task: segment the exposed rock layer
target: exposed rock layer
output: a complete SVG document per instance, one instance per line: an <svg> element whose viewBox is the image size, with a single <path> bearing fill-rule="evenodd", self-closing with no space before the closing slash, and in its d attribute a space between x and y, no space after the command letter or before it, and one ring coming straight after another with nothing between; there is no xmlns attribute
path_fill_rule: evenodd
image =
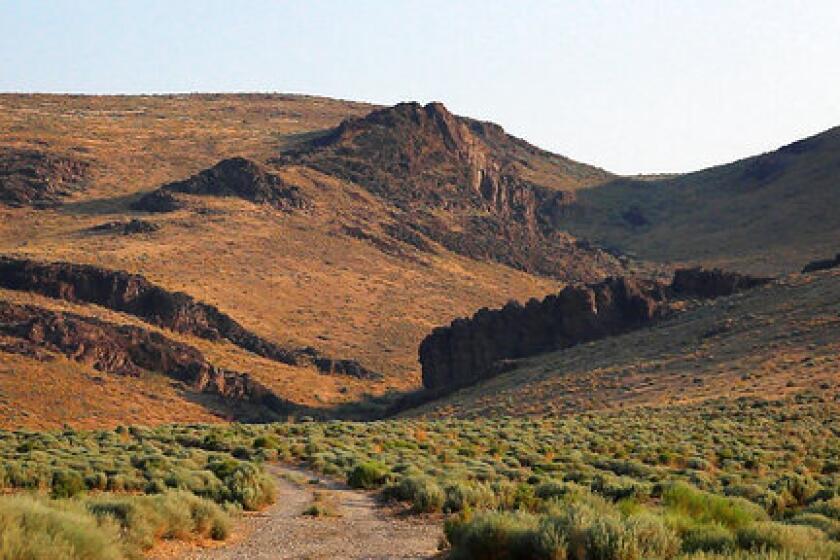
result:
<svg viewBox="0 0 840 560"><path fill-rule="evenodd" d="M58 203L61 198L84 188L86 176L90 167L89 163L77 159L41 151L9 148L0 148L0 201L11 206L41 206Z"/></svg>
<svg viewBox="0 0 840 560"><path fill-rule="evenodd" d="M132 205L133 209L151 212L167 212L179 209L183 205L172 193L226 197L235 197L261 204L268 204L280 210L289 211L306 209L311 206L311 202L297 187L284 184L279 176L266 170L263 166L244 158L236 157L220 161L214 166L182 181L170 183L144 196Z"/></svg>
<svg viewBox="0 0 840 560"><path fill-rule="evenodd" d="M29 291L73 302L91 303L136 316L154 325L212 340L226 339L247 350L264 357L291 365L313 365L323 372L347 375L363 378L378 378L379 374L369 371L355 361L325 357L313 348L288 349L266 340L246 329L233 319L213 306L195 300L183 292L171 292L151 283L143 276L120 271L108 270L92 266L67 263L41 263L29 260L0 257L0 287L15 290Z"/></svg>
<svg viewBox="0 0 840 560"><path fill-rule="evenodd" d="M162 373L185 384L194 390L217 395L232 404L241 403L264 406L276 413L289 412L289 405L260 383L245 374L218 368L208 363L200 351L192 347L169 339L158 333L133 326L113 324L74 314L57 312L34 306L18 305L0 301L0 335L15 340L20 352L38 357L44 350L61 354L100 371L122 375L137 376L146 371Z"/></svg>
<svg viewBox="0 0 840 560"><path fill-rule="evenodd" d="M95 233L117 233L123 235L129 235L153 233L159 230L160 226L154 223L136 219L126 221L116 221L108 222L91 227L88 231Z"/></svg>
<svg viewBox="0 0 840 560"><path fill-rule="evenodd" d="M499 126L457 117L440 104L404 103L376 111L363 118L349 119L327 134L278 157L273 163L303 165L359 185L396 207L402 224L458 253L481 260L494 260L525 271L581 281L592 280L624 270L617 258L593 246L579 244L576 239L562 231L561 223L567 206L575 198L572 189L601 182L611 177L608 173L540 150L508 135ZM531 178L549 176L561 184L540 184ZM549 167L552 173L541 175L536 172L539 166Z"/></svg>
<svg viewBox="0 0 840 560"><path fill-rule="evenodd" d="M532 299L524 306L514 301L497 310L481 309L470 319L457 319L448 326L435 329L419 346L424 388L437 391L458 388L495 375L504 369L506 360L518 359L625 332L649 324L670 311L670 301L678 297L692 297L709 298L727 295L765 283L770 280L715 270L692 269L677 271L671 285L626 278L609 278L597 284L568 286L556 295L550 295L541 301Z"/></svg>

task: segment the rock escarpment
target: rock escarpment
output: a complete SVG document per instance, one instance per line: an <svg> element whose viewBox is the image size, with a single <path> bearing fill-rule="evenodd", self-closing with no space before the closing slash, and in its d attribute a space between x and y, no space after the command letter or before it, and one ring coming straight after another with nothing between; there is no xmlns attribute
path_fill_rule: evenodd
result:
<svg viewBox="0 0 840 560"><path fill-rule="evenodd" d="M90 167L89 163L78 159L37 150L8 148L0 148L0 201L10 206L44 206L58 203L62 198L85 187L87 175Z"/></svg>
<svg viewBox="0 0 840 560"><path fill-rule="evenodd" d="M311 207L311 201L297 187L284 184L281 178L255 162L241 157L236 157L220 161L214 166L184 180L167 184L141 198L132 205L132 209L150 212L168 212L176 210L184 206L172 193L223 197L236 197L259 204L267 204L284 211L303 210Z"/></svg>
<svg viewBox="0 0 840 560"><path fill-rule="evenodd" d="M151 283L144 276L85 265L66 263L44 263L23 259L0 257L0 287L14 290L29 291L75 303L91 303L136 316L151 324L210 340L227 340L255 354L289 365L313 365L323 372L346 375L362 378L379 378L379 374L370 371L353 360L327 358L312 348L289 349L267 340L247 330L232 318L213 306L195 300L183 292L171 292Z"/></svg>
<svg viewBox="0 0 840 560"><path fill-rule="evenodd" d="M114 324L70 313L58 312L34 306L14 304L0 301L0 334L5 349L43 359L43 351L58 353L103 372L136 377L146 371L161 373L183 383L193 390L219 396L229 404L245 404L265 407L275 414L282 414L290 411L290 405L276 396L273 392L246 374L218 368L208 363L200 351L192 347L170 339L158 333L134 326Z"/></svg>
<svg viewBox="0 0 840 560"><path fill-rule="evenodd" d="M622 271L623 267L617 258L595 247L578 243L575 238L563 232L561 225L566 208L574 198L573 189L601 182L610 177L609 173L540 150L504 133L499 126L454 116L439 102L422 106L416 103L404 103L376 111L365 117L346 120L337 128L276 158L273 163L302 165L359 185L397 208L403 224L455 252L480 260L493 260L525 271L576 280L591 280Z"/></svg>
<svg viewBox="0 0 840 560"><path fill-rule="evenodd" d="M623 333L649 324L670 311L672 299L687 297L709 298L728 295L766 283L770 280L716 270L690 269L677 271L671 284L625 278L609 278L597 284L567 286L557 295L550 295L541 301L532 298L525 306L512 302L497 310L482 309L468 319L457 319L448 326L435 329L420 345L419 352L424 388L435 391L442 391L462 387L493 376L504 370L506 360L512 360L569 347L581 343Z"/></svg>

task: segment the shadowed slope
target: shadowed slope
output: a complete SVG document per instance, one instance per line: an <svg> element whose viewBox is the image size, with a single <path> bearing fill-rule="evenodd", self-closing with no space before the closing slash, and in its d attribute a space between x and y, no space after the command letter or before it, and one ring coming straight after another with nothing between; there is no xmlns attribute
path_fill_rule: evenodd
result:
<svg viewBox="0 0 840 560"><path fill-rule="evenodd" d="M762 273L792 272L799 269L803 262L833 253L840 241L840 156L840 128L835 128L818 135L798 141L772 152L689 174L665 179L619 179L578 193L578 198L563 225L570 231L646 259L714 264Z"/></svg>

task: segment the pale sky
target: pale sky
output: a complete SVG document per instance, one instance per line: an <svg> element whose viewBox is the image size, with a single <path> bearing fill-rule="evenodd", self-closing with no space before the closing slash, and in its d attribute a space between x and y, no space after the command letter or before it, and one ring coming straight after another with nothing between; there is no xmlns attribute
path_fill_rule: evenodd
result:
<svg viewBox="0 0 840 560"><path fill-rule="evenodd" d="M0 0L0 92L160 93L165 92L276 92L303 93L388 104L404 100L442 101L455 113L498 122L510 132L539 146L620 173L688 171L765 151L840 124L840 1L713 0L633 1L453 1L345 0L323 1L173 0L145 1L81 0Z"/></svg>

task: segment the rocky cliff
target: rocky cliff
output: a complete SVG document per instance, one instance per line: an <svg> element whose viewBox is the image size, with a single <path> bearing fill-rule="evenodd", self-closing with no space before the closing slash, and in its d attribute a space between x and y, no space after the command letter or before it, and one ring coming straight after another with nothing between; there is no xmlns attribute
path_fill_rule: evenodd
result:
<svg viewBox="0 0 840 560"><path fill-rule="evenodd" d="M574 189L605 181L611 176L602 170L547 153L507 134L499 126L454 116L440 103L405 103L375 111L366 117L349 119L326 134L285 153L273 160L274 165L302 165L359 185L396 207L401 223L456 252L480 260L494 260L522 270L574 280L591 280L624 270L616 257L564 233L561 224L566 207L574 200Z"/></svg>
<svg viewBox="0 0 840 560"><path fill-rule="evenodd" d="M85 265L66 263L44 263L23 259L0 257L0 287L14 290L29 291L75 303L91 303L136 316L151 324L210 340L226 339L251 352L276 361L292 365L313 365L323 372L346 375L362 378L378 378L379 374L370 371L353 360L327 358L312 348L286 348L265 339L248 330L214 306L203 303L182 292L171 292L151 283L144 276Z"/></svg>
<svg viewBox="0 0 840 560"><path fill-rule="evenodd" d="M297 187L284 184L281 178L256 162L239 157L222 160L214 166L184 180L167 184L141 198L133 204L133 209L150 212L168 212L176 210L184 206L172 193L223 197L236 197L259 204L267 204L284 211L303 210L311 207L311 201Z"/></svg>
<svg viewBox="0 0 840 560"><path fill-rule="evenodd" d="M22 353L42 359L48 358L46 352L58 353L103 372L137 377L145 371L162 373L184 384L191 390L217 395L230 405L247 404L267 408L275 414L284 414L290 411L290 405L264 386L246 374L218 368L208 363L199 350L151 331L133 326L118 325L79 315L54 311L35 306L13 304L0 301L0 347L9 352Z"/></svg>
<svg viewBox="0 0 840 560"><path fill-rule="evenodd" d="M766 283L770 279L697 268L677 271L671 284L625 278L609 278L596 284L568 286L556 295L551 295L540 301L533 299L523 305L513 302L498 310L482 309L468 319L457 319L448 326L435 329L420 345L419 352L424 388L436 391L443 391L468 385L498 374L505 369L505 362L563 348L640 328L670 312L672 300L685 297L708 298L728 295Z"/></svg>

